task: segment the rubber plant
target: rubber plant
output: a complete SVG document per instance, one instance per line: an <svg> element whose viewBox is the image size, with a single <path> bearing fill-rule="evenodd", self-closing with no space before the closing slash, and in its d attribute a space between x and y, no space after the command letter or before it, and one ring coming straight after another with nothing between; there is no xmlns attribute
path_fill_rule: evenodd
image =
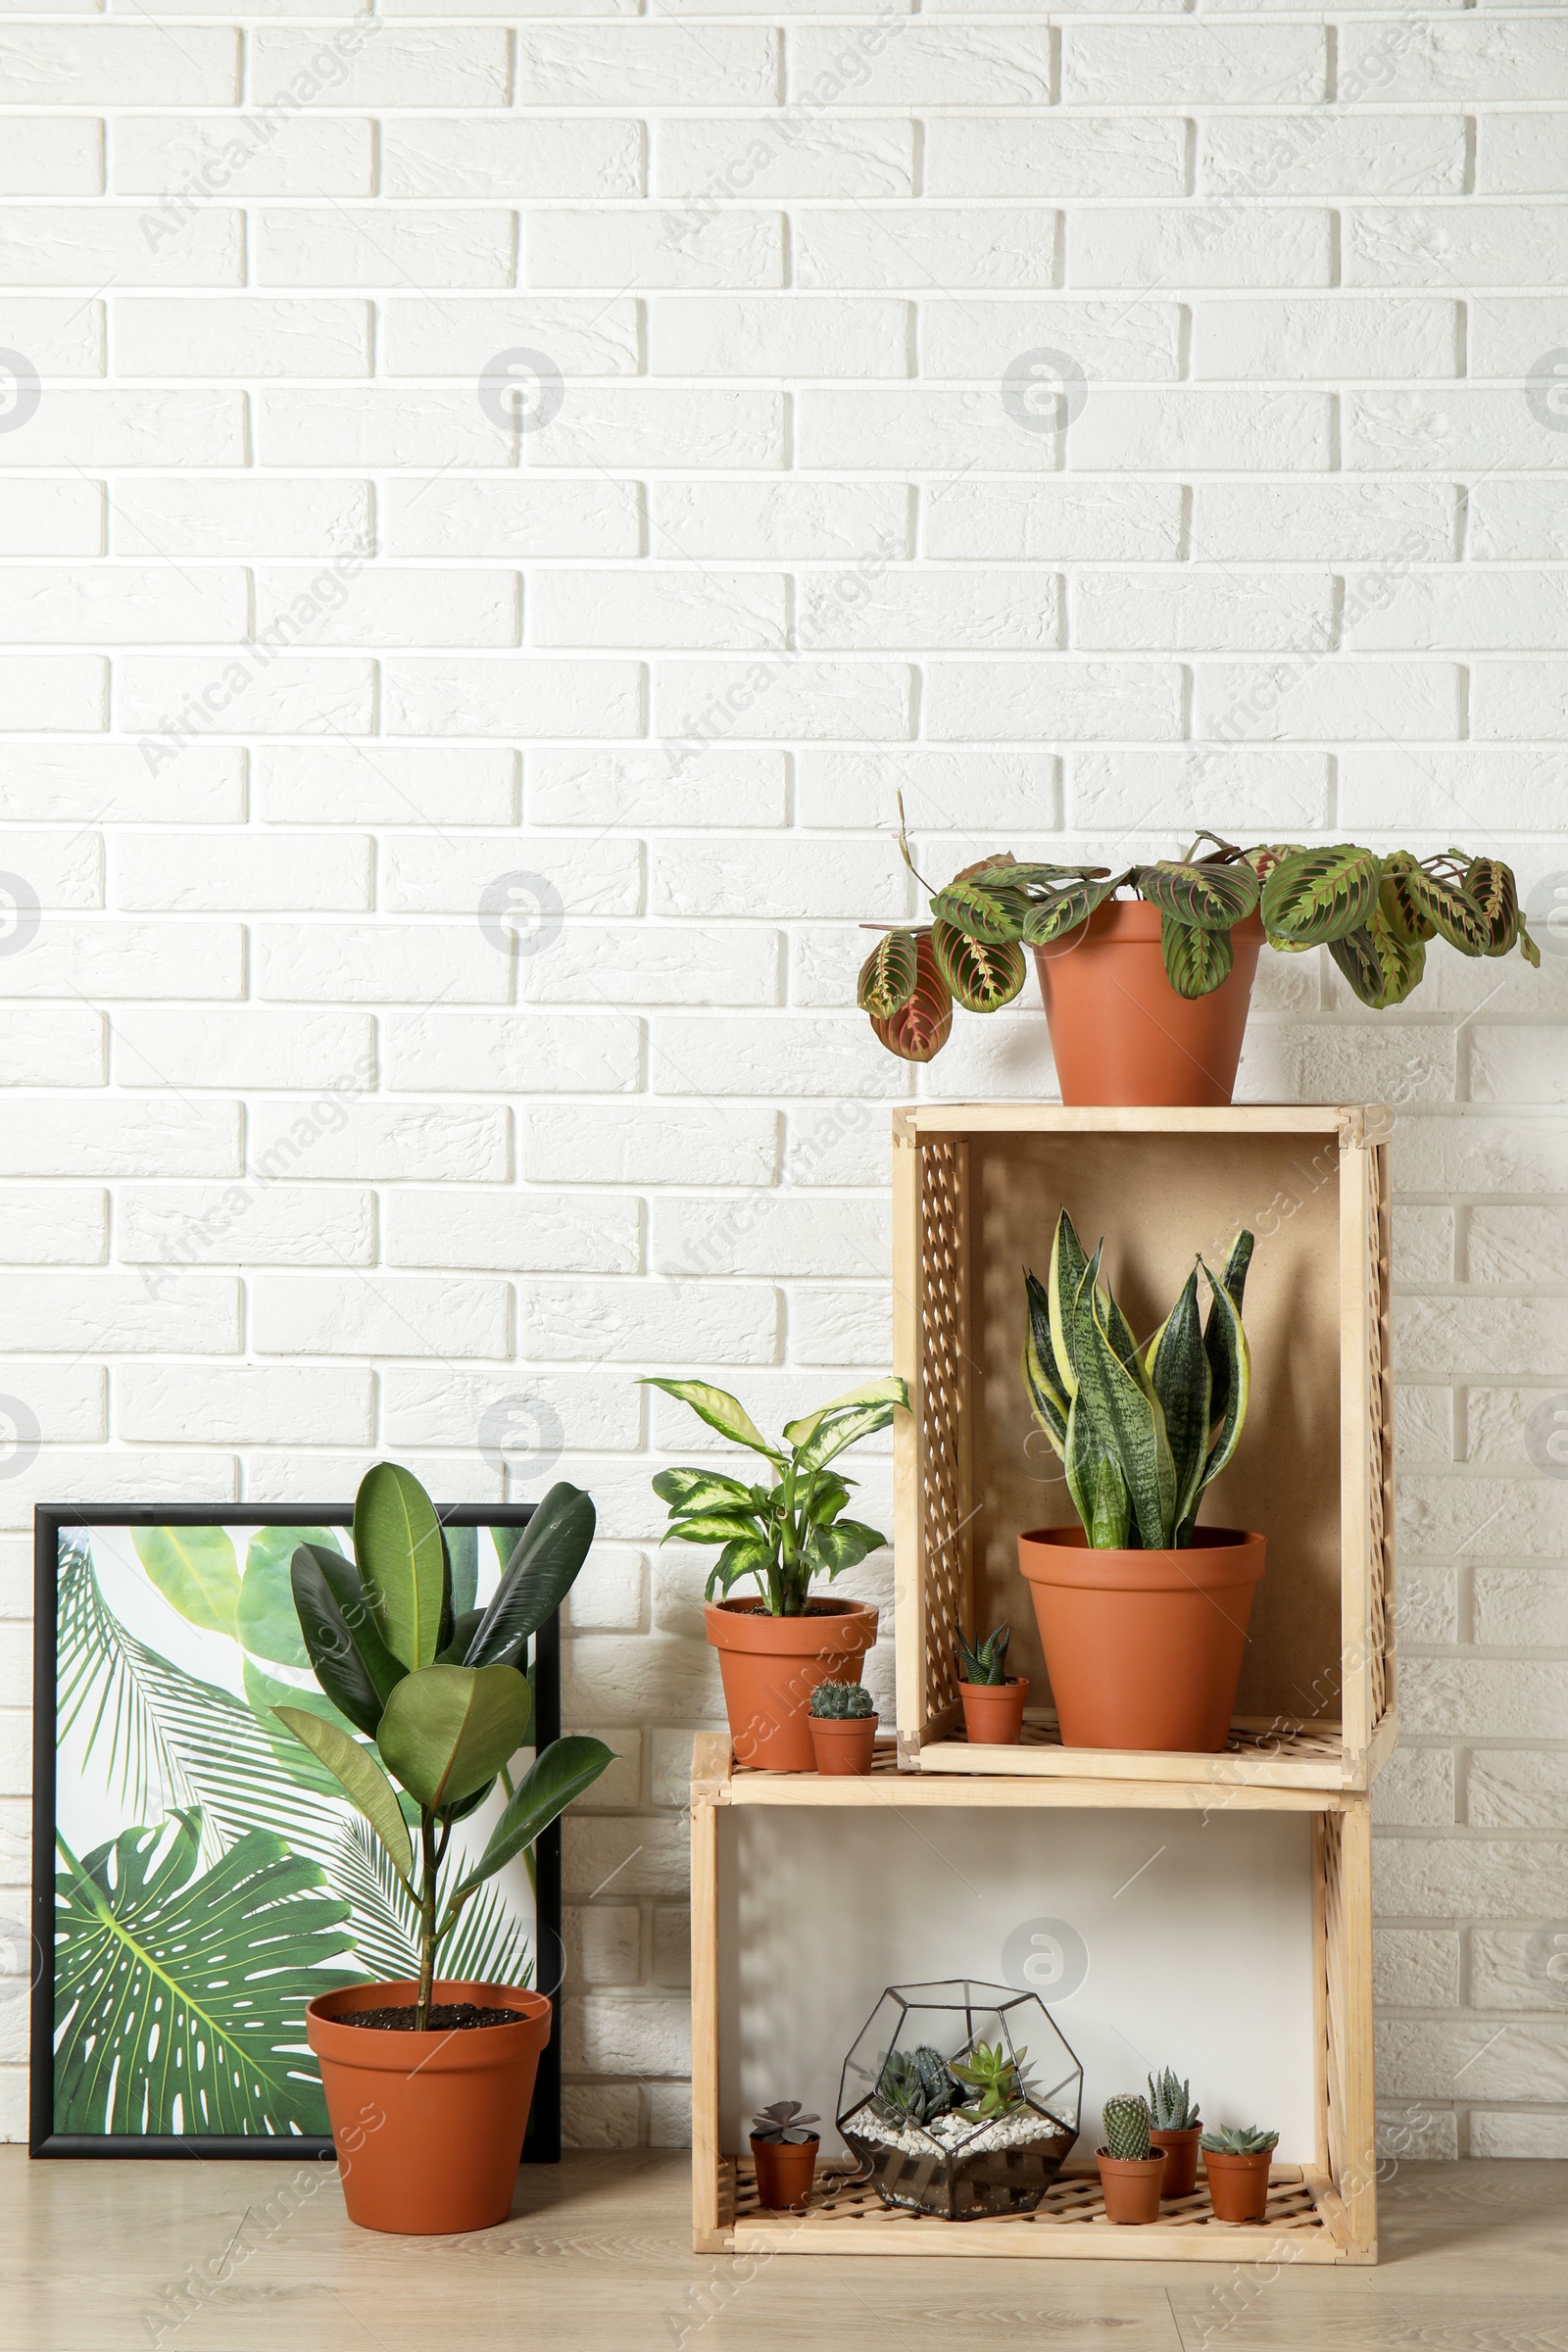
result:
<svg viewBox="0 0 1568 2352"><path fill-rule="evenodd" d="M612 1750L596 1739L569 1735L543 1748L514 1786L510 1762L533 1736L533 1690L523 1664L527 1642L570 1590L592 1541L596 1516L590 1496L564 1482L550 1489L527 1523L488 1605L454 1615L448 1544L434 1505L410 1471L388 1462L375 1465L360 1484L354 1511L354 1562L321 1544L302 1544L293 1552L289 1576L300 1628L320 1690L361 1737L305 1706L279 1705L274 1714L329 1773L369 1826L417 1913L419 1964L415 2031L428 2030L436 1958L473 1895L508 1861L530 1852L538 1837L613 1760ZM445 1870L453 1830L483 1803L499 1781L508 1799L478 1859L457 1873Z"/></svg>
<svg viewBox="0 0 1568 2352"><path fill-rule="evenodd" d="M1158 910L1164 972L1176 995L1193 1001L1216 991L1233 971L1235 926L1256 915L1269 946L1288 954L1325 945L1357 999L1377 1010L1402 1003L1421 981L1428 943L1440 937L1467 956L1502 956L1517 948L1537 967L1541 955L1522 918L1514 871L1498 858L1455 848L1419 857L1406 849L1385 856L1351 843L1238 845L1204 829L1181 857L1123 866L1027 861L1001 851L974 861L936 891L916 873L928 897L931 924L888 929L859 969L857 997L881 1044L903 1059L928 1062L948 1040L955 1004L977 1013L993 1013L1018 996L1026 978L1026 951L1061 942L1123 890ZM900 849L913 873L901 806Z"/></svg>

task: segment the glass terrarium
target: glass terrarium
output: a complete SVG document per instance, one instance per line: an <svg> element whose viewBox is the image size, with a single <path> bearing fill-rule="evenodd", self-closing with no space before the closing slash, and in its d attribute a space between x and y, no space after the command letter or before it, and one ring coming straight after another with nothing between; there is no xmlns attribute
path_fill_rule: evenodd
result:
<svg viewBox="0 0 1568 2352"><path fill-rule="evenodd" d="M1054 2179L1078 2134L1083 2070L1037 1994L964 1980L887 1988L845 2061L837 2113L838 2129L886 2205L958 2222L1034 2211Z"/></svg>

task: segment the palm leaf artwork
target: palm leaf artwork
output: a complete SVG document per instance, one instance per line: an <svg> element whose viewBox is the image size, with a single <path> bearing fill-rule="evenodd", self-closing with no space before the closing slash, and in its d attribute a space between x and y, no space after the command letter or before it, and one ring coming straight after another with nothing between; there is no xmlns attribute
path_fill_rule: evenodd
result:
<svg viewBox="0 0 1568 2352"><path fill-rule="evenodd" d="M61 1533L58 1575L58 1737L74 1735L73 1759L133 1824L121 1837L159 1839L176 1819L185 1825L205 1873L200 1887L260 1835L293 1857L346 1923L334 1945L355 1963L346 1977L318 1971L310 1992L357 1978L407 1979L418 1970L417 1915L375 1837L346 1803L336 1780L271 1712L278 1701L297 1705L354 1732L315 1684L285 1683L257 1656L292 1667L297 1659L282 1607L292 1546L305 1541L330 1553L348 1550L342 1530L260 1530L248 1548L228 1635L240 1642L245 1698L174 1662L116 1615L83 1532ZM491 1886L469 1904L443 1959L444 1974L522 1985L534 1979L532 1924L504 1889ZM216 1624L232 1588L217 1545L204 1552L155 1547L162 1575L147 1574L148 1585L212 1644L223 1638ZM470 1601L479 1577L477 1530L448 1530L456 1592ZM158 2131L180 2127L68 2120L65 2058L57 2052L56 2131ZM315 2062L304 2045L302 1999L296 2060L318 2120L284 2128L325 2132ZM259 2095L247 2123L184 2122L184 2131L271 2131ZM57 1971L57 2031L66 2034L69 2010L63 1941ZM503 1566L516 1542L516 1529L495 1529L491 1541ZM126 2101L141 2062L129 2042L122 2052ZM77 1867L118 1869L105 1847ZM68 1870L61 1882L62 1935L77 1934L66 1917ZM149 1531L137 1530L132 1540L144 1570ZM186 1571L187 1555L195 1557L203 1572Z"/></svg>
<svg viewBox="0 0 1568 2352"><path fill-rule="evenodd" d="M133 1826L78 1861L62 1838L57 1891L55 2129L69 2132L171 2135L193 2132L271 2136L327 2132L324 2100L305 2036L305 2004L317 1992L354 1981L352 1971L325 1965L349 1948L348 1905L323 1887L323 1872L265 1830L250 1831L205 1872L199 1871L202 1819L196 1809L175 1810L161 1828Z"/></svg>

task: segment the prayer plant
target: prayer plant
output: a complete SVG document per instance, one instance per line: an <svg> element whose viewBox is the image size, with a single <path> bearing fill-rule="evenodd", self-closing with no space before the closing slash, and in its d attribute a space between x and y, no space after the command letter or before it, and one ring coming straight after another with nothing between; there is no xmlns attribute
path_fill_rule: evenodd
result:
<svg viewBox="0 0 1568 2352"><path fill-rule="evenodd" d="M528 1642L570 1590L592 1541L596 1511L589 1495L564 1483L554 1486L532 1513L488 1605L454 1616L451 1563L439 1517L418 1481L395 1463L379 1463L361 1482L354 1510L354 1562L321 1545L303 1544L292 1554L290 1578L299 1626L328 1711L310 1702L276 1707L276 1716L333 1777L370 1826L417 1911L420 1960L415 2030L427 2029L436 1955L476 1890L515 1855L530 1855L535 1839L614 1759L599 1740L571 1735L550 1743L513 1786L510 1762L533 1738L533 1691L524 1664ZM508 1799L477 1861L442 1880L452 1830L481 1805L499 1780Z"/></svg>

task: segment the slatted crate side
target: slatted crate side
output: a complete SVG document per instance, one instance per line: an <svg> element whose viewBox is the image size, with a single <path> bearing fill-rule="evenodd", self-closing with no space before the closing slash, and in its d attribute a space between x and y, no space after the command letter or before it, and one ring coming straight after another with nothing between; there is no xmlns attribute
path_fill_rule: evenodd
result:
<svg viewBox="0 0 1568 2352"><path fill-rule="evenodd" d="M1396 1586L1395 1413L1392 1333L1392 1192L1389 1144L1384 1140L1373 1145L1374 1175L1376 1286L1369 1336L1377 1402L1373 1436L1374 1531L1370 1635L1374 1664L1371 1703L1373 1736L1397 1710Z"/></svg>
<svg viewBox="0 0 1568 2352"><path fill-rule="evenodd" d="M1318 2062L1318 2105L1329 2179L1345 2213L1344 2230L1352 2260L1376 2260L1376 2141L1372 1975L1371 1830L1369 1801L1364 1798L1341 1811L1320 1816L1314 1826L1314 1900L1318 1976L1321 1987Z"/></svg>
<svg viewBox="0 0 1568 2352"><path fill-rule="evenodd" d="M908 1381L912 1410L895 1445L899 1504L895 1532L897 1551L896 1666L900 1733L914 1746L955 1724L960 1715L955 1655L956 1630L972 1631L972 1457L968 1148L962 1138L939 1138L920 1145L895 1127L895 1369Z"/></svg>

